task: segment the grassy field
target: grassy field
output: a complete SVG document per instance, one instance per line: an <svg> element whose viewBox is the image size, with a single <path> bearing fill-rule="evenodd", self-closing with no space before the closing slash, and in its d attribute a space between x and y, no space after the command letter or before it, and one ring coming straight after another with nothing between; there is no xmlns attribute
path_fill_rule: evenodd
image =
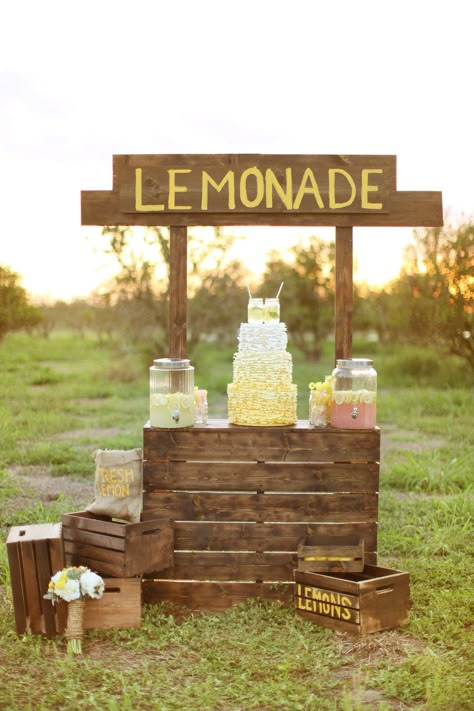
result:
<svg viewBox="0 0 474 711"><path fill-rule="evenodd" d="M219 711L293 709L358 711L364 709L415 709L456 711L474 708L474 498L474 437L471 376L454 360L439 361L438 354L355 343L354 356L373 356L379 375L378 420L382 434L379 540L380 564L410 572L411 622L402 628L358 639L319 627L295 617L292 610L279 605L250 602L219 614L196 615L169 605L145 606L141 629L87 632L82 659L67 658L63 640L48 641L36 636L16 637L4 543L10 526L59 520L62 512L76 510L92 498L94 465L91 454L95 448L140 448L148 407L148 367L135 352L57 333L49 341L24 335L9 336L0 346L0 494L1 514L0 569L0 708L9 710L130 709L214 709ZM231 380L232 350L201 348L193 354L197 384L209 390L210 416L225 416L225 384ZM295 379L299 387L299 417L307 418L307 382L320 379L332 370L332 352L328 343L322 362L310 365L294 352Z"/></svg>

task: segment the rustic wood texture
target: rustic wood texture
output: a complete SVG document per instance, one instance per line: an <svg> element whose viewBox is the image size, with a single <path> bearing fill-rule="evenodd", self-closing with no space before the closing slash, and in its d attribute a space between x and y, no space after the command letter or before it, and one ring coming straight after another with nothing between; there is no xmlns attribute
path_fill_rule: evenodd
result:
<svg viewBox="0 0 474 711"><path fill-rule="evenodd" d="M307 492L372 492L378 488L379 467L377 463L325 462L285 462L284 466L279 462L256 462L172 461L144 461L144 485L147 490L171 489L179 490L224 491L240 491Z"/></svg>
<svg viewBox="0 0 474 711"><path fill-rule="evenodd" d="M396 191L396 156L319 156L315 155L273 156L257 155L116 155L113 159L113 191L81 191L82 225L161 225L165 226L220 225L357 226L437 226L443 224L442 192L414 191ZM281 187L279 192L274 185L258 188L255 174L245 183L243 192L247 199L242 202L242 172L264 173L269 168ZM308 189L300 202L295 199L304 171L308 166L313 172L321 202ZM383 172L370 174L369 182L378 189L365 194L369 203L381 203L381 208L368 207L361 197L362 172L364 168ZM144 203L161 206L155 211L136 211L136 168L142 171L140 183ZM228 184L216 187L230 170L235 174L235 205L230 205ZM329 204L329 169L336 170L337 206ZM206 171L215 181L214 187L209 187L209 203L204 210L202 171ZM352 188L342 175L341 170L353 176L356 193L352 201ZM292 188L287 190L288 169L292 176ZM170 187L172 183L176 188L170 203Z"/></svg>
<svg viewBox="0 0 474 711"><path fill-rule="evenodd" d="M85 607L83 625L85 629L137 628L141 626L142 605L141 578L104 578L105 590L102 598L95 600L88 600Z"/></svg>
<svg viewBox="0 0 474 711"><path fill-rule="evenodd" d="M307 536L304 544L298 545L298 570L306 572L330 572L334 573L351 572L361 572L364 567L364 539L352 537L332 537L318 538L314 536ZM312 537L314 542L309 543Z"/></svg>
<svg viewBox="0 0 474 711"><path fill-rule="evenodd" d="M363 539L366 550L365 557L371 554L366 551L375 551L377 546L377 522L323 523L272 523L240 522L225 522L195 521L176 521L174 527L175 550L180 551L230 551L251 551L262 552L266 551L295 552L302 539L323 536L327 538L338 537L345 534L349 537ZM144 511L144 515L154 516L154 511Z"/></svg>
<svg viewBox="0 0 474 711"><path fill-rule="evenodd" d="M307 421L299 421L295 426L274 428L260 427L247 427L228 424L228 420L209 420L207 427L195 427L189 430L163 430L146 425L144 429L144 459L154 461L182 460L187 461L246 461L269 462L378 462L380 451L380 431L376 428L372 430L344 430L329 428L319 429L309 428Z"/></svg>
<svg viewBox="0 0 474 711"><path fill-rule="evenodd" d="M176 604L186 606L196 610L222 611L230 607L244 602L249 598L259 598L272 601L280 601L291 605L293 593L293 583L234 582L189 581L167 580L144 580L142 586L144 603L152 603L172 601Z"/></svg>
<svg viewBox="0 0 474 711"><path fill-rule="evenodd" d="M167 568L172 564L173 554L173 532L172 525L168 518L154 518L144 522L134 524L117 522L107 517L97 516L88 512L75 512L62 515L62 536L66 562L69 565L85 565L102 575L120 578L140 575L148 570L161 570Z"/></svg>
<svg viewBox="0 0 474 711"><path fill-rule="evenodd" d="M349 227L353 226L376 227L404 226L411 227L422 227L439 226L443 224L442 192L437 191L399 191L391 196L386 206L389 212L366 213L324 212L310 214L297 212L256 214L211 213L192 214L180 213L125 213L120 210L118 193L110 191L91 191L83 190L81 194L81 224L108 226L122 225L153 226L233 226L237 225L313 227L324 226ZM391 239L388 232L386 239Z"/></svg>
<svg viewBox="0 0 474 711"><path fill-rule="evenodd" d="M170 254L169 299L169 354L171 358L185 358L187 350L187 227L170 227Z"/></svg>
<svg viewBox="0 0 474 711"><path fill-rule="evenodd" d="M177 212L194 214L209 213L278 213L290 211L309 212L343 212L356 213L376 210L386 212L383 204L396 189L396 157L379 155L331 156L241 154L237 155L116 155L113 160L114 188L118 191L121 211L134 214L141 210L162 212L167 216ZM363 172L368 169L366 176L375 189L366 192L363 187Z"/></svg>
<svg viewBox="0 0 474 711"><path fill-rule="evenodd" d="M376 519L378 498L376 493L371 494L367 493L360 494L350 493L339 494L315 493L298 494L294 493L280 494L267 493L195 492L148 492L145 505L152 510L158 519L168 514L173 520L202 521L250 521L263 522L267 521L280 522L333 522L344 521L361 522Z"/></svg>
<svg viewBox="0 0 474 711"><path fill-rule="evenodd" d="M52 638L63 628L65 620L64 612L53 606L51 601L44 599L51 577L65 566L61 541L60 524L41 524L11 527L7 540L7 554L9 563L16 632L20 635L25 633L42 634Z"/></svg>
<svg viewBox="0 0 474 711"><path fill-rule="evenodd" d="M295 604L296 614L323 626L339 631L349 632L358 635L363 635L400 626L407 622L409 607L409 573L370 565L366 565L361 573L327 574L295 571Z"/></svg>
<svg viewBox="0 0 474 711"><path fill-rule="evenodd" d="M291 584L293 572L298 563L297 549L303 542L314 543L318 536L362 540L366 551L365 560L376 564L380 430L316 430L301 422L292 427L276 428L235 427L224 421L210 421L206 427L170 431L144 426L144 504L143 519L169 517L174 520L174 563L169 569L146 574L149 596L154 596L152 578L187 583L185 590L169 584L166 589L196 603L194 583L215 582L233 584L246 582L248 595L260 595L262 582Z"/></svg>
<svg viewBox="0 0 474 711"><path fill-rule="evenodd" d="M336 227L335 281L335 360L352 358L352 325L353 303L353 232L352 227Z"/></svg>

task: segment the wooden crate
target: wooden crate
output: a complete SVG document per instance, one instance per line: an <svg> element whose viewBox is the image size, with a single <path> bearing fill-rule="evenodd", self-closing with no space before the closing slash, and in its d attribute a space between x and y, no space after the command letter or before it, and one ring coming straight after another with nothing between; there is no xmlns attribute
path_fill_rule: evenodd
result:
<svg viewBox="0 0 474 711"><path fill-rule="evenodd" d="M409 573L375 566L366 565L361 573L328 574L294 571L295 585L295 604L296 614L320 625L339 631L362 635L400 626L408 620L409 598Z"/></svg>
<svg viewBox="0 0 474 711"><path fill-rule="evenodd" d="M65 557L67 565L85 565L101 575L119 578L134 577L148 571L158 571L171 567L173 559L173 526L168 518L153 519L134 524L116 521L106 516L99 516L85 511L62 514L62 534Z"/></svg>
<svg viewBox="0 0 474 711"><path fill-rule="evenodd" d="M293 571L297 566L298 544L308 536L353 536L363 539L366 562L376 564L380 430L311 429L306 421L290 427L250 427L229 425L226 420L210 420L207 426L197 426L192 429L168 431L144 426L144 518L170 517L174 522L174 565L169 570L143 576L144 602L164 600L184 602L195 609L221 609L248 597L282 598L293 592Z"/></svg>
<svg viewBox="0 0 474 711"><path fill-rule="evenodd" d="M121 629L136 628L141 626L142 603L141 578L104 578L105 588L103 596L99 599L87 599L84 611L83 630L120 628ZM62 609L62 619L64 623L58 631L63 632L66 626L67 616L67 603L59 602L56 606Z"/></svg>
<svg viewBox="0 0 474 711"><path fill-rule="evenodd" d="M48 592L48 585L52 576L64 567L64 561L61 540L61 526L58 522L12 527L9 532L6 545L9 565L16 631L19 636L24 633L43 634L53 638L64 626L65 620L63 612L43 597Z"/></svg>
<svg viewBox="0 0 474 711"><path fill-rule="evenodd" d="M351 572L361 572L364 567L364 539L351 536L336 536L329 538L321 537L313 541L306 539L305 543L298 546L298 570L308 572L330 572L334 573Z"/></svg>

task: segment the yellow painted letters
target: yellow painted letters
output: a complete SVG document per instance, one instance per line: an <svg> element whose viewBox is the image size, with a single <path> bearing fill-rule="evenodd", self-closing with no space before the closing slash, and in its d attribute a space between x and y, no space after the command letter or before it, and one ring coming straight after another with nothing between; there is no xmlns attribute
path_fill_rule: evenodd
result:
<svg viewBox="0 0 474 711"><path fill-rule="evenodd" d="M135 208L137 212L149 212L164 211L164 204L154 204L144 205L142 199L142 168L135 168Z"/></svg>
<svg viewBox="0 0 474 711"><path fill-rule="evenodd" d="M183 192L187 192L187 187L183 186L178 186L176 183L176 173L190 173L192 169L168 169L169 179L169 186L168 209L173 210L189 210L193 207L189 205L176 205L175 201L176 193Z"/></svg>
<svg viewBox="0 0 474 711"><path fill-rule="evenodd" d="M303 174L303 176L292 208L296 210L300 208L302 200L305 194L312 194L314 197L317 204L320 209L324 209L324 204L320 194L319 188L315 178L313 172L310 168L306 168Z"/></svg>
<svg viewBox="0 0 474 711"><path fill-rule="evenodd" d="M219 192L223 189L225 184L228 183L228 209L231 210L235 209L235 177L233 171L228 171L219 184L203 169L202 174L201 210L208 210L208 185L212 186Z"/></svg>
<svg viewBox="0 0 474 711"><path fill-rule="evenodd" d="M363 169L361 175L361 204L362 208L382 210L384 205L380 202L369 202L368 195L369 192L377 192L380 188L377 186L369 184L369 174L376 173L383 174L383 169Z"/></svg>
<svg viewBox="0 0 474 711"><path fill-rule="evenodd" d="M330 209L339 209L351 205L355 198L357 190L354 180L348 172L342 169L335 168L333 169L329 169L328 173L329 189L329 205ZM342 175L347 181L351 188L351 195L349 199L343 202L336 202L336 174Z"/></svg>
<svg viewBox="0 0 474 711"><path fill-rule="evenodd" d="M292 209L292 172L291 168L286 168L285 172L286 176L286 185L285 190L281 185L272 169L267 169L265 172L265 184L266 206L268 208L273 208L273 188L288 211Z"/></svg>
<svg viewBox="0 0 474 711"><path fill-rule="evenodd" d="M263 199L265 191L263 175L259 169L255 167L251 167L242 172L240 179L240 200L245 207L252 208L259 206ZM256 194L254 199L252 201L248 196L247 181L249 176L254 176L256 180Z"/></svg>

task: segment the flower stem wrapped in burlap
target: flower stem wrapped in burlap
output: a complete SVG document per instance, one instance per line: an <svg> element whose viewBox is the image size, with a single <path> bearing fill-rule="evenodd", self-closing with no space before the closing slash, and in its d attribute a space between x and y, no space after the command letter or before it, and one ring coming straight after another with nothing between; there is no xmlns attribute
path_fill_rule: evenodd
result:
<svg viewBox="0 0 474 711"><path fill-rule="evenodd" d="M86 600L80 599L68 602L68 609L67 626L65 632L65 636L67 640L67 653L72 656L82 654L83 620L85 601Z"/></svg>

